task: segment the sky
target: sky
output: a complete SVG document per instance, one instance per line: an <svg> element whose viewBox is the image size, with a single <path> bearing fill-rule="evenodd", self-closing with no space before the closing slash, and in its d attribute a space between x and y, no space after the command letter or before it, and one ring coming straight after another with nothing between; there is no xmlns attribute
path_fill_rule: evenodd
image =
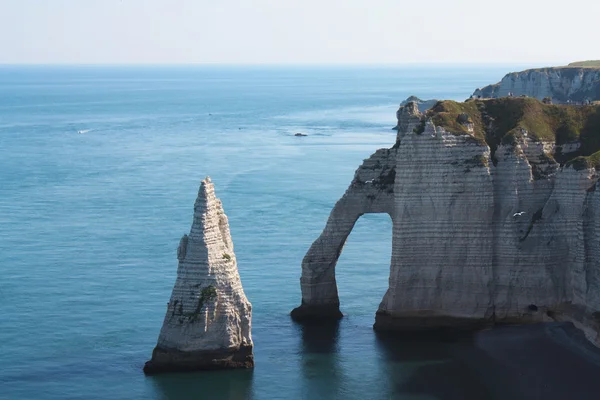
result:
<svg viewBox="0 0 600 400"><path fill-rule="evenodd" d="M0 64L177 64L206 63L229 64L331 64L528 63L542 66L589 59L600 59L600 48L597 44L597 24L600 7L599 0L574 0L568 3L551 0L235 0L0 0Z"/></svg>

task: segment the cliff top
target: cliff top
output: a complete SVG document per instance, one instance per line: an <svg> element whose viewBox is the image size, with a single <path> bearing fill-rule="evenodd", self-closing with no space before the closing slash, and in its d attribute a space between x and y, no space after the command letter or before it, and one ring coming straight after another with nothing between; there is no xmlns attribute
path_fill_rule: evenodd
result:
<svg viewBox="0 0 600 400"><path fill-rule="evenodd" d="M533 68L521 71L517 71L511 72L505 75L508 76L514 74L528 74L534 72L545 72L560 71L563 76L566 74L572 74L566 77L573 77L583 71L592 72L596 70L600 70L600 65L596 66L591 64L586 66L576 65L572 65L578 63L573 63L565 66L543 67Z"/></svg>
<svg viewBox="0 0 600 400"><path fill-rule="evenodd" d="M506 74L505 77L515 74L528 74L534 72L549 72L559 70L563 73L570 73L574 74L578 73L583 70L600 70L600 60L589 60L585 61L573 62L567 65L532 68L520 71L513 71Z"/></svg>
<svg viewBox="0 0 600 400"><path fill-rule="evenodd" d="M545 104L536 99L523 97L513 98L505 98L478 100L470 100L463 103L447 100L438 102L433 108L425 113L426 117L430 118L436 126L441 126L453 134L469 134L481 142L487 143L493 151L501 144L513 144L525 134L531 139L552 142L558 145L575 142L581 142L580 149L562 158L560 154L556 155L557 161L564 163L574 160L578 156L586 157L586 162L600 168L600 105L573 106ZM473 131L469 132L471 126Z"/></svg>
<svg viewBox="0 0 600 400"><path fill-rule="evenodd" d="M582 61L570 63L566 66L569 67L574 67L595 68L600 68L600 60L588 60L586 61Z"/></svg>

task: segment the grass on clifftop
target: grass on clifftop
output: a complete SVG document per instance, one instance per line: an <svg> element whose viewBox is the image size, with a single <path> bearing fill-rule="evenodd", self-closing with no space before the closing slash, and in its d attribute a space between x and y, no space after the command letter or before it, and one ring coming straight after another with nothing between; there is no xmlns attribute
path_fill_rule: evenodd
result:
<svg viewBox="0 0 600 400"><path fill-rule="evenodd" d="M584 168L592 167L596 169L600 169L600 151L598 151L588 156L579 156L572 159L566 162L566 165L571 165L574 169L579 170L586 169Z"/></svg>
<svg viewBox="0 0 600 400"><path fill-rule="evenodd" d="M586 73L593 73L597 72L600 68L600 66L575 66L570 64L566 66L546 67L536 68L526 70L518 73L520 75L526 75L534 73L545 73L560 72L561 76L567 79L572 80L581 74ZM514 74L512 73L507 75Z"/></svg>
<svg viewBox="0 0 600 400"><path fill-rule="evenodd" d="M460 122L459 118L461 114L468 114L468 123L474 124L474 138L485 141L485 132L483 129L483 125L478 107L477 102L470 102L460 103L453 101L439 101L434 107L426 112L427 117L430 117L435 125L444 127L449 132L457 134L470 134L468 130L467 125Z"/></svg>
<svg viewBox="0 0 600 400"><path fill-rule="evenodd" d="M600 60L588 60L586 61L582 61L570 63L569 62L568 67L574 67L595 68L600 68Z"/></svg>
<svg viewBox="0 0 600 400"><path fill-rule="evenodd" d="M441 101L425 114L437 126L441 126L451 133L460 134L469 134L465 120L473 125L474 131L472 135L478 140L486 142L494 153L499 144L513 144L526 130L528 137L539 140L554 142L558 145L578 141L582 144L578 152L569 154L561 159L559 154L557 160L564 163L578 156L587 157L586 162L600 168L600 145L600 105L580 106L552 105L545 104L534 98L516 97L481 100L472 100L462 103L451 101Z"/></svg>

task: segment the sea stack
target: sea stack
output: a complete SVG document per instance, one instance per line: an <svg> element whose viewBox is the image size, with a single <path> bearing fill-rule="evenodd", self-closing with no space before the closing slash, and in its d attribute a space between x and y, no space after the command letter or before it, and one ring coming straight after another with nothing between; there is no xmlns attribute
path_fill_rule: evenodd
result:
<svg viewBox="0 0 600 400"><path fill-rule="evenodd" d="M201 184L194 208L194 216L190 233L182 237L177 251L178 263L177 277L157 343L150 360L144 366L144 374L154 374L166 372L239 368L252 368L254 364L251 334L251 305L244 293L239 275L227 218L224 212L221 201L215 196L214 186L208 176Z"/></svg>

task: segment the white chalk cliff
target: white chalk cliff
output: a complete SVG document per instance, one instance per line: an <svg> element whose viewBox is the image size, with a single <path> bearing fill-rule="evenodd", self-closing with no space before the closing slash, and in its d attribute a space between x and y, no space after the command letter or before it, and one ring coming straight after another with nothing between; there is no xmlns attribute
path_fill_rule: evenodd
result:
<svg viewBox="0 0 600 400"><path fill-rule="evenodd" d="M475 90L472 96L484 98L498 98L508 96L510 92L515 96L523 95L541 100L547 97L551 98L554 103L579 102L600 100L600 68L568 67L556 67L533 69L510 73L504 76L500 82Z"/></svg>
<svg viewBox="0 0 600 400"><path fill-rule="evenodd" d="M532 99L505 99L462 103L444 102L425 114L420 113L415 103L409 103L400 110L396 144L390 149L378 150L359 167L345 194L335 205L320 237L315 241L302 261L302 304L291 313L295 319L341 317L335 274L337 260L357 219L365 213L388 213L394 222L389 287L376 313L375 328L383 330L415 330L435 328L473 328L495 323L571 320L594 342L598 339L600 307L600 190L596 190L598 177L593 164L582 151L579 143L562 143L559 135L550 138L527 129L534 125L526 117L512 121L503 120L504 109L530 108L560 115L563 106L547 105ZM600 138L600 128L584 121L581 136L583 143L591 137ZM577 108L596 117L600 117L600 107Z"/></svg>
<svg viewBox="0 0 600 400"><path fill-rule="evenodd" d="M437 99L433 99L423 100L415 96L409 96L408 98L400 103L400 107L406 106L408 104L413 102L416 103L420 112L424 112L432 108L439 100Z"/></svg>
<svg viewBox="0 0 600 400"><path fill-rule="evenodd" d="M411 94L407 99L402 101L398 110L396 113L397 121L398 119L398 124L392 129L396 130L400 129L398 125L400 122L402 110L404 109L404 107L410 103L416 104L418 109L421 113L425 112L433 107L439 100L435 99L423 100Z"/></svg>
<svg viewBox="0 0 600 400"><path fill-rule="evenodd" d="M215 196L213 184L208 176L202 183L194 207L193 223L189 234L182 237L177 252L179 262L176 279L156 348L144 368L144 373L151 374L162 372L230 368L249 368L253 366L253 344L251 336L251 305L244 293L239 274L227 217L224 212L221 201Z"/></svg>

